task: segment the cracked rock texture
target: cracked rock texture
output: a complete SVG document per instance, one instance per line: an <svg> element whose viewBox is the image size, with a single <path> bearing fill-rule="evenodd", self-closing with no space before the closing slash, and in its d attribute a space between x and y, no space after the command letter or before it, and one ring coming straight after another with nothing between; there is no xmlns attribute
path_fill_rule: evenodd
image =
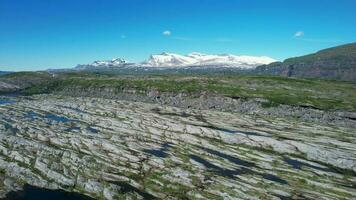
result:
<svg viewBox="0 0 356 200"><path fill-rule="evenodd" d="M70 192L80 193L98 199L329 199L356 199L356 129L352 126L300 121L296 119L265 115L257 115L172 107L146 103L85 97L71 97L55 95L38 95L30 98L12 97L0 104L0 196L4 197L11 191L17 191L28 185L49 189L60 189Z"/></svg>

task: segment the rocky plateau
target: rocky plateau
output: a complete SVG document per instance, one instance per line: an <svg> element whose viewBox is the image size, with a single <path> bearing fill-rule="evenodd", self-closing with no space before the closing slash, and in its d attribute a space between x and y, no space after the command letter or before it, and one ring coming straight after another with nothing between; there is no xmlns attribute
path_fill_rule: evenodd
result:
<svg viewBox="0 0 356 200"><path fill-rule="evenodd" d="M2 97L0 104L0 196L8 199L11 192L20 190L29 185L34 187L78 193L94 199L285 199L356 199L356 150L355 127L341 124L328 124L268 115L188 108L113 99L42 94L28 97Z"/></svg>

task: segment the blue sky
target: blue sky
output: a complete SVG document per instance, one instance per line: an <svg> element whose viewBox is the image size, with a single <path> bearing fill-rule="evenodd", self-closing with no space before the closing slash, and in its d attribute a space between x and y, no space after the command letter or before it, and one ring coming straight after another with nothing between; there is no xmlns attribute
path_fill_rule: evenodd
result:
<svg viewBox="0 0 356 200"><path fill-rule="evenodd" d="M356 41L356 0L348 0L244 0L154 0L150 1L146 0L0 0L0 70L38 70L42 69L71 67L81 63L91 63L92 61L120 57L130 61L141 61L147 59L149 55L164 52L171 52L185 54L192 52L213 53L228 53L240 55L252 55L256 56L265 55L280 60L293 56L303 55L324 48Z"/></svg>

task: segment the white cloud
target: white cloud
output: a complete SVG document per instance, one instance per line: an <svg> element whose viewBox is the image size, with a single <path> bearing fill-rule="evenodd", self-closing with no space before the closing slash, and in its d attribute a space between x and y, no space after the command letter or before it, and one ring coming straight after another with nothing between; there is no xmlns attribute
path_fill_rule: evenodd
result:
<svg viewBox="0 0 356 200"><path fill-rule="evenodd" d="M305 35L304 31L299 31L294 34L294 38L300 41L312 42L319 43L341 43L345 42L343 40L333 39L329 39L313 38L305 37Z"/></svg>
<svg viewBox="0 0 356 200"><path fill-rule="evenodd" d="M171 36L172 34L172 32L168 30L164 31L162 34L165 36Z"/></svg>
<svg viewBox="0 0 356 200"><path fill-rule="evenodd" d="M300 37L304 36L304 32L303 31L299 31L295 33L294 36L295 37Z"/></svg>

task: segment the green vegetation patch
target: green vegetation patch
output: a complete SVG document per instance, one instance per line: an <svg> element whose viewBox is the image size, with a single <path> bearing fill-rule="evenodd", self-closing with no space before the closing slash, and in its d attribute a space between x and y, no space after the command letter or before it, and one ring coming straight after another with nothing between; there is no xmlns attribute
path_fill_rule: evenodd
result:
<svg viewBox="0 0 356 200"><path fill-rule="evenodd" d="M199 96L203 94L215 94L235 98L250 99L259 98L267 100L263 104L264 107L277 106L283 104L310 107L326 110L356 110L356 84L347 82L326 80L287 78L282 77L260 76L234 75L229 76L215 75L184 76L180 75L144 75L140 76L112 75L88 73L62 73L56 78L50 81L28 87L24 92L29 95L34 94L49 93L67 90L67 91L105 89L119 93L125 90L135 90L136 92L144 94L152 90L158 91L164 93L172 93L177 94L182 93L193 96Z"/></svg>

